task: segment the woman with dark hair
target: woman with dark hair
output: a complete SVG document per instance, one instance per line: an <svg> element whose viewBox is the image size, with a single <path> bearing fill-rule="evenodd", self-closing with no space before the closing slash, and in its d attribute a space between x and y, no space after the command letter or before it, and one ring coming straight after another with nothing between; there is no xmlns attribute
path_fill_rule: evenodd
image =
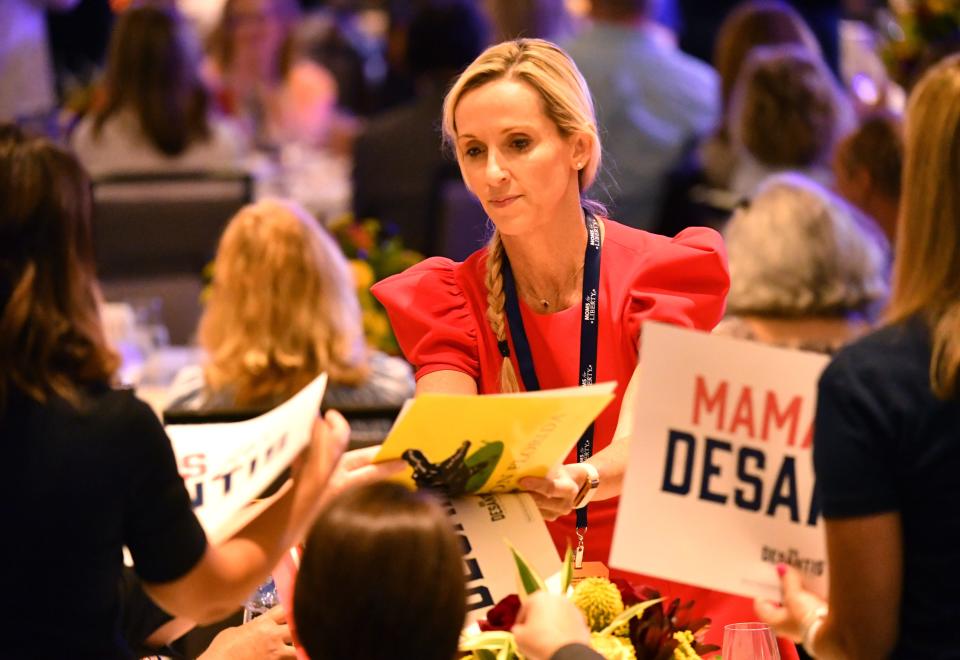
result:
<svg viewBox="0 0 960 660"><path fill-rule="evenodd" d="M240 120L249 137L259 146L272 147L284 142L293 141L314 145L326 144L342 136L330 134L332 130L353 134L353 124L334 113L339 91L336 79L326 68L303 57L294 29L301 14L296 0L225 0L219 21L210 38L209 57L204 66L204 76L220 107L225 113Z"/></svg>
<svg viewBox="0 0 960 660"><path fill-rule="evenodd" d="M0 551L0 581L17 602L0 621L3 656L16 658L77 657L107 659L132 657L120 634L122 547L128 547L147 594L168 613L201 622L217 621L237 607L264 578L286 550L301 539L321 507L324 489L346 444L349 428L336 412L315 423L312 442L302 456L292 487L229 541L211 546L194 514L167 436L148 406L126 391L111 388L118 358L107 345L99 318L90 233L90 182L75 157L45 140L27 138L13 127L0 127L0 444L8 469L5 481L8 494L0 508L7 535ZM342 467L332 476L336 488L362 473L378 473L379 466L361 466L356 473Z"/></svg>
<svg viewBox="0 0 960 660"><path fill-rule="evenodd" d="M802 643L811 656L826 658L955 658L960 644L955 595L960 587L957 543L960 538L960 479L960 441L960 195L956 183L960 176L960 57L952 57L930 70L912 91L906 112L904 168L892 292L884 327L841 350L820 378L815 425L814 464L825 526L830 575L828 602L803 589L798 571L781 565L783 605L760 602L756 611L781 634Z"/></svg>
<svg viewBox="0 0 960 660"><path fill-rule="evenodd" d="M308 537L295 588L294 609L296 636L313 660L339 660L345 658L384 660L405 657L421 660L451 660L456 657L457 646L466 611L462 548L444 511L429 494L414 492L394 483L379 483L346 491L332 501L318 519Z"/></svg>
<svg viewBox="0 0 960 660"><path fill-rule="evenodd" d="M72 139L72 146L91 175L133 171L229 169L239 166L243 150L241 134L231 124L210 114L207 93L197 74L198 63L186 41L186 26L175 8L154 4L144 4L130 9L120 16L111 39L103 104L78 126Z"/></svg>

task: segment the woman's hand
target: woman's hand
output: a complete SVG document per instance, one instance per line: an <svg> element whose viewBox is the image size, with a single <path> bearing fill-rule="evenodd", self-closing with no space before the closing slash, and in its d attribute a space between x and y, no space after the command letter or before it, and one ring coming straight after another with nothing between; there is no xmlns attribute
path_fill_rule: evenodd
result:
<svg viewBox="0 0 960 660"><path fill-rule="evenodd" d="M407 463L399 459L376 464L372 462L380 449L379 445L345 452L340 459L328 483L323 495L324 504L340 493L350 488L386 479L403 471Z"/></svg>
<svg viewBox="0 0 960 660"><path fill-rule="evenodd" d="M586 470L575 463L562 465L555 476L544 478L528 477L520 480L519 486L531 494L545 520L554 520L572 511L576 497L588 477Z"/></svg>
<svg viewBox="0 0 960 660"><path fill-rule="evenodd" d="M259 660L292 659L297 657L284 609L280 606L276 606L253 620L240 626L230 627L218 633L207 649L197 660Z"/></svg>
<svg viewBox="0 0 960 660"><path fill-rule="evenodd" d="M573 602L565 596L549 593L541 590L529 596L520 610L512 631L519 649L528 660L548 660L561 648L569 644L579 643L590 646L590 630L585 621L583 615Z"/></svg>
<svg viewBox="0 0 960 660"><path fill-rule="evenodd" d="M803 635L816 616L817 611L826 604L821 598L803 588L800 574L796 569L778 563L777 570L781 580L782 604L760 599L755 600L755 611L762 621L770 625L776 635L798 643L803 642Z"/></svg>
<svg viewBox="0 0 960 660"><path fill-rule="evenodd" d="M322 505L323 495L348 444L350 431L347 421L336 410L329 410L323 418L317 418L313 424L311 441L292 465L292 473L295 491L294 500L295 520L310 524Z"/></svg>

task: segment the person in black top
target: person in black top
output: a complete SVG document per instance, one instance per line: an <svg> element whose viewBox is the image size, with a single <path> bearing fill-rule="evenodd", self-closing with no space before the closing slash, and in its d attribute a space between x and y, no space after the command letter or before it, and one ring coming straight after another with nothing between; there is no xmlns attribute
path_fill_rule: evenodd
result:
<svg viewBox="0 0 960 660"><path fill-rule="evenodd" d="M11 605L0 621L0 656L12 658L132 658L122 636L120 618L122 547L128 547L147 594L169 613L198 622L216 621L231 612L266 576L285 551L302 538L322 505L325 486L346 444L350 429L335 412L315 424L312 442L303 455L291 489L233 538L213 547L194 515L164 429L148 407L128 393L110 387L119 360L106 343L98 312L99 295L94 278L90 229L90 181L73 156L44 139L28 138L12 125L0 125L0 448L4 457L6 494L0 508L5 533L0 552L0 583ZM341 484L348 477L338 470L332 478Z"/></svg>
<svg viewBox="0 0 960 660"><path fill-rule="evenodd" d="M960 169L960 57L953 56L928 72L911 94L906 117L905 161L892 294L883 328L841 350L821 376L815 424L814 463L824 516L830 569L829 605L802 588L800 573L782 566L783 607L759 601L757 615L773 625L777 633L802 643L811 656L826 658L956 658L960 644L960 614L954 598L960 586L960 510L956 505L960 498L960 283Z"/></svg>

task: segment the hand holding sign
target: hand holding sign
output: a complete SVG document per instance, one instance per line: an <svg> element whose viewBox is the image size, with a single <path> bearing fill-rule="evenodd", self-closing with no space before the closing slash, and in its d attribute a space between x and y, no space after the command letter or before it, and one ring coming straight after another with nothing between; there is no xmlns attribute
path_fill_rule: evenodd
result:
<svg viewBox="0 0 960 660"><path fill-rule="evenodd" d="M350 429L347 422L340 413L330 410L323 419L317 418L313 425L310 442L292 465L293 489L293 519L304 521L308 527L322 508L324 501L324 491L349 441ZM296 537L301 539L306 531L305 527Z"/></svg>

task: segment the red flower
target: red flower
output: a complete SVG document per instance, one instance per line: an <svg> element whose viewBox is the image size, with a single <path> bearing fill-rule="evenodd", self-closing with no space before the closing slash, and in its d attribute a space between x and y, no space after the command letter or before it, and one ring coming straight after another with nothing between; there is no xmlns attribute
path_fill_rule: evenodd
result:
<svg viewBox="0 0 960 660"><path fill-rule="evenodd" d="M479 620L478 624L482 632L493 631L510 631L514 624L521 606L519 597L515 594L511 594L503 599L488 611L486 620Z"/></svg>

